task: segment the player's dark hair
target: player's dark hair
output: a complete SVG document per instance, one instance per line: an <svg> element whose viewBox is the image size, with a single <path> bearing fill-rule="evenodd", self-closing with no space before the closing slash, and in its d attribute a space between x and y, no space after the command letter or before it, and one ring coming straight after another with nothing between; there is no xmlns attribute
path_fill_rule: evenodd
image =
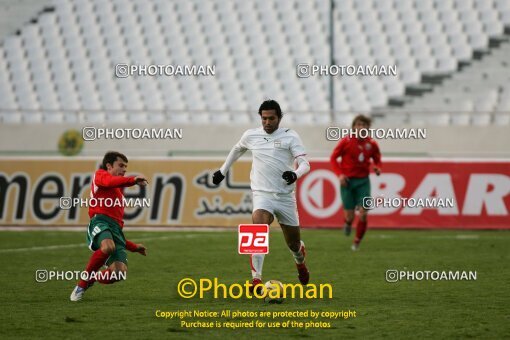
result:
<svg viewBox="0 0 510 340"><path fill-rule="evenodd" d="M118 159L116 158L121 158L124 162L128 163L128 161L127 157L123 154L119 152L113 151L108 151L104 156L100 168L104 170L107 170L107 166L106 166L109 162L113 167L113 163Z"/></svg>
<svg viewBox="0 0 510 340"><path fill-rule="evenodd" d="M281 119L283 114L282 113L279 103L274 100L265 100L260 106L258 112L260 116L262 115L262 111L267 110L275 110L278 117L279 118Z"/></svg>
<svg viewBox="0 0 510 340"><path fill-rule="evenodd" d="M358 120L364 123L369 127L371 126L371 124L372 120L368 117L361 114L359 114L353 119L352 124L352 128L354 128L354 127Z"/></svg>

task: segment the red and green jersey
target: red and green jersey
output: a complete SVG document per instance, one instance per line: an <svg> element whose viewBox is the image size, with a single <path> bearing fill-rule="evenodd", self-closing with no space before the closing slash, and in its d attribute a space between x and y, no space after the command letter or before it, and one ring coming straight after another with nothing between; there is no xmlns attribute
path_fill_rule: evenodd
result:
<svg viewBox="0 0 510 340"><path fill-rule="evenodd" d="M381 154L377 142L370 138L362 139L348 136L341 139L331 154L330 161L334 171L338 175L343 174L348 177L361 178L369 176L370 164L370 159L373 159L374 163L377 167L381 167ZM337 161L339 157L341 157L341 162Z"/></svg>
<svg viewBox="0 0 510 340"><path fill-rule="evenodd" d="M123 202L124 197L122 188L132 186L135 184L135 177L133 176L128 177L118 176L113 176L105 170L100 169L95 172L91 186L91 198L103 201L108 198L114 201L119 201ZM98 214L105 215L115 220L122 228L124 224L123 218L124 216L124 206L109 206L109 207L99 204L94 206L89 206L89 217L91 218Z"/></svg>

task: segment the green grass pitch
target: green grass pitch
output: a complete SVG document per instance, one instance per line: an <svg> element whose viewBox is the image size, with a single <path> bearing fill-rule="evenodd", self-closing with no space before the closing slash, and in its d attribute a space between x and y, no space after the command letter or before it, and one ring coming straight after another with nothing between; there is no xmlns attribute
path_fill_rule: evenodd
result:
<svg viewBox="0 0 510 340"><path fill-rule="evenodd" d="M143 242L148 248L148 257L129 253L129 271L126 281L110 285L95 284L78 303L69 302L69 297L75 281L50 281L42 284L35 281L35 270L82 270L91 253L84 243L85 233L54 231L0 232L0 261L1 265L0 294L0 338L103 338L228 338L247 339L276 337L295 338L489 338L500 339L510 337L510 233L506 231L403 231L369 230L359 252L350 251L350 241L338 230L303 230L302 235L308 250L307 260L313 283L331 283L333 290L333 299L286 299L282 305L269 305L259 300L239 299L214 299L210 294L203 299L185 299L178 296L176 289L178 281L187 277L196 279L217 277L221 283L230 284L243 282L250 277L248 255L237 255L237 230L214 232L197 231L175 232L147 232L127 231L125 236L136 242ZM179 319L156 318L155 311L199 310L204 311L341 311L356 311L356 318L329 320L321 317L319 321L330 323L330 328L193 329L182 327ZM279 228L273 226L270 238L270 253L264 262L264 280L276 279L286 283L297 283L296 270ZM387 269L410 270L464 270L477 272L477 281L408 281L389 283L384 280ZM249 321L261 318L230 319L230 321ZM305 322L311 318L292 318L292 320ZM229 321L225 316L216 320L222 322ZM267 320L272 322L290 320L283 319Z"/></svg>

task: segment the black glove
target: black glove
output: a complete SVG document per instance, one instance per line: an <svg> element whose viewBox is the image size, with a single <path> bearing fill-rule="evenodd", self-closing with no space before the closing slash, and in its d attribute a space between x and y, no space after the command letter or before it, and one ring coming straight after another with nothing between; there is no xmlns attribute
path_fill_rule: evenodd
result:
<svg viewBox="0 0 510 340"><path fill-rule="evenodd" d="M287 183L289 185L293 183L297 180L297 176L295 172L289 171L285 171L282 176L282 177Z"/></svg>
<svg viewBox="0 0 510 340"><path fill-rule="evenodd" d="M213 174L213 183L218 186L225 177L221 172L220 169Z"/></svg>

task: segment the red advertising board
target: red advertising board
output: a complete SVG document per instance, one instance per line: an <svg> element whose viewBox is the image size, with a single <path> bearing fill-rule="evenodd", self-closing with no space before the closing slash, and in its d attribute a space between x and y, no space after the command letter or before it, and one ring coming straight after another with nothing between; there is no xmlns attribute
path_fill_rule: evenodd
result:
<svg viewBox="0 0 510 340"><path fill-rule="evenodd" d="M453 204L439 204L432 208L417 205L411 206L391 206L378 207L369 211L369 226L376 228L450 228L473 229L510 229L510 161L498 160L491 161L485 160L411 159L385 159L381 175L370 174L372 197L415 199L423 199L436 198L436 202L453 203ZM343 212L338 179L332 170L328 160L311 162L311 172L299 180L297 196L301 226L306 227L338 227L343 225Z"/></svg>

